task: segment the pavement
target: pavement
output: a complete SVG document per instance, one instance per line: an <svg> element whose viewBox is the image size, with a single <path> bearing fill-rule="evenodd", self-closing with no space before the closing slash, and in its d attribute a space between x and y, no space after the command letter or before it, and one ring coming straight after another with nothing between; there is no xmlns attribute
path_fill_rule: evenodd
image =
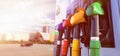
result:
<svg viewBox="0 0 120 56"><path fill-rule="evenodd" d="M53 48L54 46L53 45L45 44L33 44L33 46L27 47L21 47L20 44L0 44L0 56L53 56Z"/></svg>
<svg viewBox="0 0 120 56"><path fill-rule="evenodd" d="M54 46L55 45L45 44L33 44L33 46L27 47L21 47L20 44L0 44L0 56L54 56L54 48L53 50ZM120 48L101 48L100 51L100 56L119 56L120 54ZM82 47L81 52L82 50L81 55L84 56L89 56L88 53L89 55L88 48L85 48L82 44L82 46L81 49ZM68 56L70 56L69 54Z"/></svg>

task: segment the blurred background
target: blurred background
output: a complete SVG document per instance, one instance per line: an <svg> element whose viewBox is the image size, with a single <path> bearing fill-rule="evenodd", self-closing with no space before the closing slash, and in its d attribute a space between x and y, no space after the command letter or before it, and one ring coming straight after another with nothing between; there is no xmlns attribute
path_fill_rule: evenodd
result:
<svg viewBox="0 0 120 56"><path fill-rule="evenodd" d="M29 38L31 33L40 32L45 40L50 40L50 37L53 32L52 32L54 29L55 13L55 0L0 0L0 40L3 41L18 41L23 40L27 41ZM51 41L53 41L52 39Z"/></svg>
<svg viewBox="0 0 120 56"><path fill-rule="evenodd" d="M54 0L0 0L0 50L1 54L0 55L5 56L53 56L53 46L54 38L53 40L54 34L55 18L55 5L56 1ZM28 47L28 46L32 46L33 47ZM23 46L27 46L26 48ZM36 38L39 37L41 38ZM46 53L47 51L47 55Z"/></svg>

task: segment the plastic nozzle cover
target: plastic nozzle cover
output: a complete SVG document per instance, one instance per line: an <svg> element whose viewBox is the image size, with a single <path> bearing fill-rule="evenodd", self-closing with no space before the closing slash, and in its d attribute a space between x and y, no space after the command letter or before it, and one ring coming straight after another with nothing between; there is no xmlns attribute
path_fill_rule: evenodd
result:
<svg viewBox="0 0 120 56"><path fill-rule="evenodd" d="M104 15L104 12L102 6L100 2L95 2L89 6L88 7L86 10L86 14L89 16L96 15Z"/></svg>
<svg viewBox="0 0 120 56"><path fill-rule="evenodd" d="M78 39L73 39L72 50L72 56L80 56L80 40Z"/></svg>
<svg viewBox="0 0 120 56"><path fill-rule="evenodd" d="M84 15L85 11L83 9L79 9L77 10L78 12L74 14L71 18L70 23L73 25L75 25L79 23L83 23L87 21L85 20Z"/></svg>
<svg viewBox="0 0 120 56"><path fill-rule="evenodd" d="M63 23L64 22L62 22L58 24L57 29L58 30L64 30Z"/></svg>
<svg viewBox="0 0 120 56"><path fill-rule="evenodd" d="M63 22L63 27L71 27L73 25L70 23L70 19L68 19Z"/></svg>
<svg viewBox="0 0 120 56"><path fill-rule="evenodd" d="M66 38L64 41L63 39L62 50L62 56L67 56L68 49L69 43L69 42Z"/></svg>

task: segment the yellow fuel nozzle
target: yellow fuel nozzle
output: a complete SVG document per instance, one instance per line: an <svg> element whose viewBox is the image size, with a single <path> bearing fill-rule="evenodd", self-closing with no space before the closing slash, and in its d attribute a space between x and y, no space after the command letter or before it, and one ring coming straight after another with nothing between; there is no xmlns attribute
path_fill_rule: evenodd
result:
<svg viewBox="0 0 120 56"><path fill-rule="evenodd" d="M86 22L85 18L84 17L85 11L82 7L82 10L80 7L78 10L77 8L77 13L74 14L71 18L70 23L73 25L75 25L79 23L83 23Z"/></svg>

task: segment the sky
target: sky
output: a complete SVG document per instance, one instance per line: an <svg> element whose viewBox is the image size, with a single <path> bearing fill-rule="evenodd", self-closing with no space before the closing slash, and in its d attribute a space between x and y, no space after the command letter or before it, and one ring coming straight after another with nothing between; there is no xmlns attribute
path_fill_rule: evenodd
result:
<svg viewBox="0 0 120 56"><path fill-rule="evenodd" d="M55 0L0 0L0 33L7 32L30 32L36 30L36 27L33 26L38 26L42 23L40 22L44 22L48 20L49 21L50 19L54 20L55 6Z"/></svg>

